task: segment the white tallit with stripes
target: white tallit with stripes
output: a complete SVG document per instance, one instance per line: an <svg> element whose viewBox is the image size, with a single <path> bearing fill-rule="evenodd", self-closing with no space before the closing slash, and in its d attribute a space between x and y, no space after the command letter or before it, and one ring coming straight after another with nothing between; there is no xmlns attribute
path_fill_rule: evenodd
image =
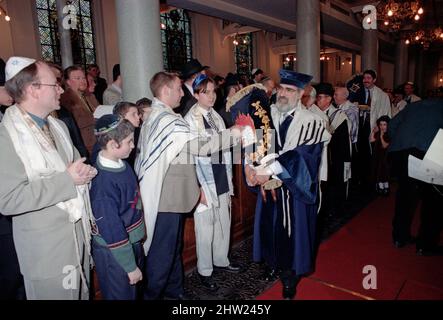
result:
<svg viewBox="0 0 443 320"><path fill-rule="evenodd" d="M181 115L177 114L168 106L163 103L154 97L152 105L152 111L147 122L143 123L140 134L138 145L140 151L136 159L135 166L135 171L138 177L140 188L140 192L143 204L145 224L147 229L147 238L144 244L144 253L148 253L153 237L163 183L167 171L171 163L181 151L187 142L196 138L198 135L191 132L189 125L183 119Z"/></svg>
<svg viewBox="0 0 443 320"><path fill-rule="evenodd" d="M326 127L324 120L317 115L304 108L299 101L294 113L288 116L294 118L287 131L285 143L280 153L283 153L293 149L301 145L310 145L322 142L327 142L330 140L331 136ZM275 105L271 105L271 113L273 124L279 134L279 124L281 123L280 118L285 115L280 112Z"/></svg>
<svg viewBox="0 0 443 320"><path fill-rule="evenodd" d="M299 101L293 113L287 116L294 118L289 126L286 136L285 142L280 153L281 154L294 149L299 146L306 145L312 145L320 143L324 143L324 147L329 142L331 135L326 127L326 122L318 115L306 109ZM284 227L287 227L288 236L291 236L291 229L290 198L290 194L288 189L286 196L284 193L284 189L282 187L279 192L282 192L283 222ZM281 144L280 139L279 125L281 122L281 117L286 116L287 113L281 113L275 105L271 105L271 112L272 120L278 134L279 143ZM323 163L320 165L328 165Z"/></svg>
<svg viewBox="0 0 443 320"><path fill-rule="evenodd" d="M212 161L211 157L203 157L195 156L196 162L196 171L198 179L205 194L207 202L207 207L219 207L219 203L214 175L212 168ZM218 134L214 129L205 129L204 118L201 108L198 104L195 104L188 112L184 119L189 123L191 130L196 132L201 136L208 138L213 134ZM223 152L223 164L225 164L229 188L229 195L234 195L234 190L232 182L232 166L231 153L230 150ZM216 126L220 131L227 130L222 117L213 109L212 109L212 115Z"/></svg>

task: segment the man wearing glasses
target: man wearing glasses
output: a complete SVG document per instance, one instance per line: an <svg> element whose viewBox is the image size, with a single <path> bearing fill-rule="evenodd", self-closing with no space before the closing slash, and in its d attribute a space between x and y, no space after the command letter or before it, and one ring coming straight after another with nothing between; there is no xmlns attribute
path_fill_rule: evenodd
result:
<svg viewBox="0 0 443 320"><path fill-rule="evenodd" d="M66 126L60 121L52 117L50 113L58 109L60 96L63 92L49 66L43 62L21 57L11 57L6 64L6 89L16 103L7 109L0 127L0 142L2 146L0 176L0 213L13 216L13 235L21 272L24 278L27 299L88 299L90 223L91 211L89 203L87 185L96 174L96 169L83 163L84 158L79 158L78 152L73 146Z"/></svg>

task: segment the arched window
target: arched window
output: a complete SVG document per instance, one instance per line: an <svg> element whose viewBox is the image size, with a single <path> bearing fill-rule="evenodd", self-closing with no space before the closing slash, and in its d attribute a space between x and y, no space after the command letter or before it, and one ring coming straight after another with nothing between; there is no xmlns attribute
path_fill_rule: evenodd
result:
<svg viewBox="0 0 443 320"><path fill-rule="evenodd" d="M161 33L163 52L164 69L173 72L180 71L185 63L192 58L192 44L191 25L189 15L185 10L179 9L175 9L166 13L162 13L160 17L161 21Z"/></svg>
<svg viewBox="0 0 443 320"><path fill-rule="evenodd" d="M70 28L73 59L74 64L86 67L86 65L96 62L96 57L94 37L94 32L92 22L92 7L91 0L73 0L67 2L67 5L73 5L77 16L76 28ZM36 0L36 8L37 14L41 48L41 52L43 60L51 61L61 65L61 58L60 45L57 21L56 0Z"/></svg>
<svg viewBox="0 0 443 320"><path fill-rule="evenodd" d="M252 40L252 33L246 33L248 34L237 35L234 40L235 59L237 72L239 75L243 75L249 77L253 66L253 58L252 51L253 53Z"/></svg>

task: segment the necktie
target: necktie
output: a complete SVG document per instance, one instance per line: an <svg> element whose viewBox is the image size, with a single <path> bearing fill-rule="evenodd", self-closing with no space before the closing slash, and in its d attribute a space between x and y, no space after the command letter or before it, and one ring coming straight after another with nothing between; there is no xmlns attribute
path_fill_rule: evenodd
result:
<svg viewBox="0 0 443 320"><path fill-rule="evenodd" d="M216 124L212 115L212 111L209 111L207 114L208 122L211 128L215 130L218 134L219 130Z"/></svg>
<svg viewBox="0 0 443 320"><path fill-rule="evenodd" d="M55 141L47 123L46 123L42 126L42 130L44 134L46 137L55 148L56 146Z"/></svg>
<svg viewBox="0 0 443 320"><path fill-rule="evenodd" d="M367 100L367 105L370 106L371 106L371 93L369 89L367 91L368 95Z"/></svg>

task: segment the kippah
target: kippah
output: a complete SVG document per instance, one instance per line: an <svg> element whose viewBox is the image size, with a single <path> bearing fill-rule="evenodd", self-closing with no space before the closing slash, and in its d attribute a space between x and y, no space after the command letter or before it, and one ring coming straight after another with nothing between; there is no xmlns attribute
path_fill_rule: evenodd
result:
<svg viewBox="0 0 443 320"><path fill-rule="evenodd" d="M94 133L96 135L101 135L109 132L113 130L122 122L123 118L117 115L111 114L106 114L108 115L104 115L97 120L96 123Z"/></svg>

